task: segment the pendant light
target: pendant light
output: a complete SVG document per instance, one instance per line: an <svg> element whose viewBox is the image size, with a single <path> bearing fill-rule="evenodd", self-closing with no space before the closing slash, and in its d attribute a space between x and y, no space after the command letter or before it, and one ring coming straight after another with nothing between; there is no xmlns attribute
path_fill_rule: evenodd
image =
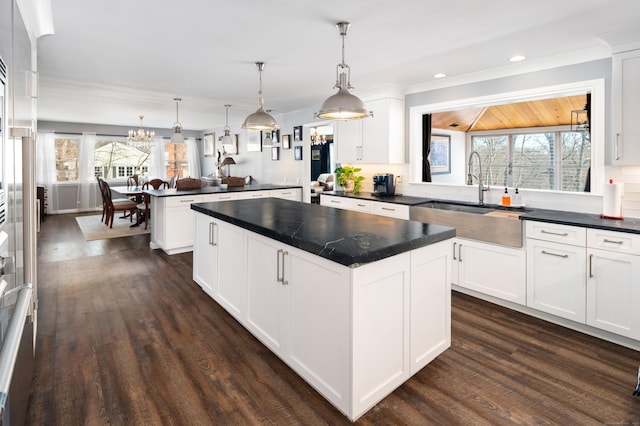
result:
<svg viewBox="0 0 640 426"><path fill-rule="evenodd" d="M258 68L260 77L259 84L259 89L258 93L259 97L259 106L256 112L249 115L245 120L241 128L252 130L277 130L279 127L273 116L272 116L264 110L264 102L262 94L262 71L264 70L265 62L257 62L255 63Z"/></svg>
<svg viewBox="0 0 640 426"><path fill-rule="evenodd" d="M350 67L345 63L344 56L344 40L350 26L350 22L338 22L336 25L342 38L342 62L337 65L336 72L337 77L335 87L339 91L325 100L322 105L320 110L314 116L327 120L338 119L345 120L360 119L372 116L371 112L367 110L363 101L353 94L349 93L349 89L353 89L350 82Z"/></svg>
<svg viewBox="0 0 640 426"><path fill-rule="evenodd" d="M234 140L230 133L230 128L228 122L228 118L229 108L232 106L228 104L226 106L225 104L226 112L226 123L224 129L224 134L221 139L222 145L232 145L234 144Z"/></svg>
<svg viewBox="0 0 640 426"><path fill-rule="evenodd" d="M179 102L183 99L179 98L173 98L176 103L176 121L173 126L174 133L172 134L171 139L171 143L177 144L184 143L184 137L181 132L182 128L182 126L178 118L178 108Z"/></svg>

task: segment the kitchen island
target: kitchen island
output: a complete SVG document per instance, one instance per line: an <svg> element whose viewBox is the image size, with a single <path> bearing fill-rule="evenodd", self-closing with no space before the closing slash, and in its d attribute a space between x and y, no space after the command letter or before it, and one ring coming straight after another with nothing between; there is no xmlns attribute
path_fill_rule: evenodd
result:
<svg viewBox="0 0 640 426"><path fill-rule="evenodd" d="M185 190L179 191L172 189L149 190L143 191L151 196L151 203L152 221L150 247L154 249L161 249L168 254L173 254L191 251L193 246L192 232L193 224L193 214L189 207L191 203L200 202L209 202L253 198L274 197L300 201L302 197L302 190L300 185L253 184L244 186L230 187L224 190L217 186L209 186L194 190Z"/></svg>
<svg viewBox="0 0 640 426"><path fill-rule="evenodd" d="M358 418L450 346L450 238L455 237L455 229L447 227L385 217L274 198L191 204L191 209L195 211L193 277L196 282L247 329L352 421Z"/></svg>

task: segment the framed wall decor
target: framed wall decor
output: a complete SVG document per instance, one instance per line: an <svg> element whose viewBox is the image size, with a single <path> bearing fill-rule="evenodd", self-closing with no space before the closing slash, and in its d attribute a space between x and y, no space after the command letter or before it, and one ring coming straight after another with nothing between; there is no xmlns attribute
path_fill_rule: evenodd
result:
<svg viewBox="0 0 640 426"><path fill-rule="evenodd" d="M285 149L289 149L291 148L291 144L290 141L291 135L287 135L282 135L282 148Z"/></svg>
<svg viewBox="0 0 640 426"><path fill-rule="evenodd" d="M302 140L302 126L295 126L293 129L293 141L296 142L301 142Z"/></svg>
<svg viewBox="0 0 640 426"><path fill-rule="evenodd" d="M302 156L303 148L302 146L294 146L294 160L302 160Z"/></svg>
<svg viewBox="0 0 640 426"><path fill-rule="evenodd" d="M236 134L231 134L231 135L233 142L232 144L221 144L222 150L222 154L225 155L234 155L238 154L238 135ZM218 138L221 142L222 138L222 137Z"/></svg>
<svg viewBox="0 0 640 426"><path fill-rule="evenodd" d="M206 157L214 157L215 155L215 133L208 133L203 136L203 156Z"/></svg>
<svg viewBox="0 0 640 426"><path fill-rule="evenodd" d="M247 130L247 152L262 152L262 146L261 131L255 130Z"/></svg>
<svg viewBox="0 0 640 426"><path fill-rule="evenodd" d="M271 148L271 159L275 161L278 160L279 160L279 149L281 148L275 146Z"/></svg>
<svg viewBox="0 0 640 426"><path fill-rule="evenodd" d="M278 144L280 141L280 131L279 129L277 130L273 130L271 133L271 139L273 144Z"/></svg>
<svg viewBox="0 0 640 426"><path fill-rule="evenodd" d="M273 145L272 138L272 132L270 131L261 131L261 138L262 146L265 147L270 147Z"/></svg>
<svg viewBox="0 0 640 426"><path fill-rule="evenodd" d="M451 174L451 140L449 135L441 135L431 134L431 144L429 157L431 168L431 174Z"/></svg>

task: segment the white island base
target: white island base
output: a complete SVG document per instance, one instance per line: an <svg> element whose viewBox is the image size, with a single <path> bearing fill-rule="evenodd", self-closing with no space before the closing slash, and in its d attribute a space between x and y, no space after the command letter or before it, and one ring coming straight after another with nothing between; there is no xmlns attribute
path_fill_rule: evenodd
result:
<svg viewBox="0 0 640 426"><path fill-rule="evenodd" d="M193 278L206 292L304 379L351 420L356 420L450 346L451 341L450 330L450 242L446 240L356 267L348 267L201 213L196 213Z"/></svg>

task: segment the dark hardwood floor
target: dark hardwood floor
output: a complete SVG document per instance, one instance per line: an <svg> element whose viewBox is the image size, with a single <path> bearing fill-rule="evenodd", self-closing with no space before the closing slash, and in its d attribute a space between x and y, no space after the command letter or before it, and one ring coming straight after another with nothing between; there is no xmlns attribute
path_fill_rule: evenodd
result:
<svg viewBox="0 0 640 426"><path fill-rule="evenodd" d="M72 215L48 216L40 231L38 248L39 306L35 375L27 420L32 425L142 425L348 424L348 420L271 353L210 298L191 279L191 253L170 256L148 249L149 235L86 242ZM452 347L358 420L357 424L406 425L491 425L536 424L571 425L610 424L640 425L640 397L632 396L640 361L638 352L603 341L454 292L452 320Z"/></svg>

